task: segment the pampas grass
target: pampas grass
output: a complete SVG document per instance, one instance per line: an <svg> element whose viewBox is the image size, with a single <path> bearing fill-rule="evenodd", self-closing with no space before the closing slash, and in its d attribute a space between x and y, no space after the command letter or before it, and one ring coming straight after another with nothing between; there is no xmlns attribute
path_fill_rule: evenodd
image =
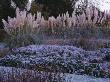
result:
<svg viewBox="0 0 110 82"><path fill-rule="evenodd" d="M16 8L16 17L13 18L9 17L8 16L8 21L6 21L3 19L4 28L6 32L10 35L11 38L8 39L11 41L8 41L10 46L11 42L13 46L13 42L15 45L19 45L16 47L23 46L24 46L35 43L33 38L35 38L35 35L40 33L43 32L43 34L50 33L49 35L54 35L66 37L78 37L83 36L85 34L88 34L84 37L88 36L90 37L95 35L97 31L100 33L100 31L102 32L102 30L106 31L107 28L109 31L110 25L110 15L107 11L103 12L100 11L96 8L92 6L93 7L90 7L81 12L75 11L74 10L71 17L68 12L65 13L55 18L54 16L49 17L48 20L45 20L41 13L42 12L37 12L37 15L32 15L32 14L27 12L27 10L20 11L20 9L18 8ZM97 30L98 29L103 29L101 30ZM89 34L93 33L92 34L92 35ZM99 35L97 36L101 37ZM86 31L83 30L85 29ZM82 34L83 33L84 31L84 34ZM76 36L75 35L76 33Z"/></svg>

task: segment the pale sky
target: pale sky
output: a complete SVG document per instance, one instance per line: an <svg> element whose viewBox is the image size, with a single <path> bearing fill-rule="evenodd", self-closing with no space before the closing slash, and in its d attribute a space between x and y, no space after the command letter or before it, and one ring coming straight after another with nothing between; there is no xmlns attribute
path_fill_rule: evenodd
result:
<svg viewBox="0 0 110 82"><path fill-rule="evenodd" d="M32 0L29 0L30 4Z"/></svg>
<svg viewBox="0 0 110 82"><path fill-rule="evenodd" d="M106 10L110 10L110 0L99 0L100 2L100 8L102 11Z"/></svg>

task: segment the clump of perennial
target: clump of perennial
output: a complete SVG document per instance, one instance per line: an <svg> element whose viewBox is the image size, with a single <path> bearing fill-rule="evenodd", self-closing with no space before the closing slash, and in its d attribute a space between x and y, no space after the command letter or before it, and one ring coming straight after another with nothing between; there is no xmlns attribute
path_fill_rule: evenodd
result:
<svg viewBox="0 0 110 82"><path fill-rule="evenodd" d="M91 26L95 26L97 24L103 24L105 20L106 21L109 20L110 16L108 13L107 15L107 11L103 12L99 11L97 8L93 7L91 7L87 8L81 15L79 12L75 12L75 10L72 14L72 16L70 16L68 12L58 16L58 17L55 18L54 16L49 17L48 20L45 20L43 16L42 17L41 12L38 12L36 16L31 14L32 13L28 13L28 15L26 10L22 11L21 12L19 8L16 9L16 17L12 18L8 17L8 21L6 22L3 18L4 28L7 33L12 34L11 32L15 31L15 29L19 30L20 32L20 30L25 28L25 30L27 33L35 31L35 28L37 32L39 28L40 30L43 27L47 27L52 29L52 32L54 32L54 28L57 27L80 27Z"/></svg>

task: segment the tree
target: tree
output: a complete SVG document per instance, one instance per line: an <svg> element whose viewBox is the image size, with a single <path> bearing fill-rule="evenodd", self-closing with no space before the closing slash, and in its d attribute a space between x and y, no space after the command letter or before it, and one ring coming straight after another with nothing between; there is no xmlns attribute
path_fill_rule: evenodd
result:
<svg viewBox="0 0 110 82"><path fill-rule="evenodd" d="M28 0L13 0L14 3L15 1L16 6L23 10L23 8L24 10L28 2Z"/></svg>
<svg viewBox="0 0 110 82"><path fill-rule="evenodd" d="M7 19L8 16L11 16L11 18L14 14L14 9L10 7L11 2L9 1L11 0L0 0L0 29L2 26L2 21L3 17L5 19Z"/></svg>
<svg viewBox="0 0 110 82"><path fill-rule="evenodd" d="M13 17L15 16L15 10L11 5L11 0L0 0L0 28L3 28L2 19L5 19L6 20L8 16ZM24 9L28 0L13 0L14 3L15 1L16 6L20 8L20 9Z"/></svg>
<svg viewBox="0 0 110 82"><path fill-rule="evenodd" d="M55 16L55 17L59 15L59 14L66 13L68 11L70 15L73 11L72 2L71 0L35 0L36 4L42 4L43 5L42 12L44 16L46 12L48 15L49 16Z"/></svg>

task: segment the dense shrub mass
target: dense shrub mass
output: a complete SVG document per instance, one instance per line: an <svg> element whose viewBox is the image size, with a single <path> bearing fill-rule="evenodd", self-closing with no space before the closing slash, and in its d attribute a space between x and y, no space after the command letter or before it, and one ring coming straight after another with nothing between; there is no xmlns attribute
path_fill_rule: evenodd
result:
<svg viewBox="0 0 110 82"><path fill-rule="evenodd" d="M3 82L48 82L46 81L51 82L69 82L67 81L71 82L75 81L76 82L92 82L90 81L95 82L110 82L110 81L109 79L101 78L94 78L90 77L83 75L85 76L72 74L62 73L58 73L44 72L40 71L40 72L33 70L35 71L31 70L23 69L19 68L5 67L0 67L0 81Z"/></svg>
<svg viewBox="0 0 110 82"><path fill-rule="evenodd" d="M91 76L97 77L110 78L110 59L110 48L105 48L94 51L86 51L80 48L78 48L71 46L67 46L49 45L29 45L31 46L17 48L12 50L12 52L0 60L0 65L3 66L8 66L19 67L23 68L36 70L39 71L51 72L58 73L58 72L63 73L67 73L74 74L72 73L83 75L85 74Z"/></svg>

